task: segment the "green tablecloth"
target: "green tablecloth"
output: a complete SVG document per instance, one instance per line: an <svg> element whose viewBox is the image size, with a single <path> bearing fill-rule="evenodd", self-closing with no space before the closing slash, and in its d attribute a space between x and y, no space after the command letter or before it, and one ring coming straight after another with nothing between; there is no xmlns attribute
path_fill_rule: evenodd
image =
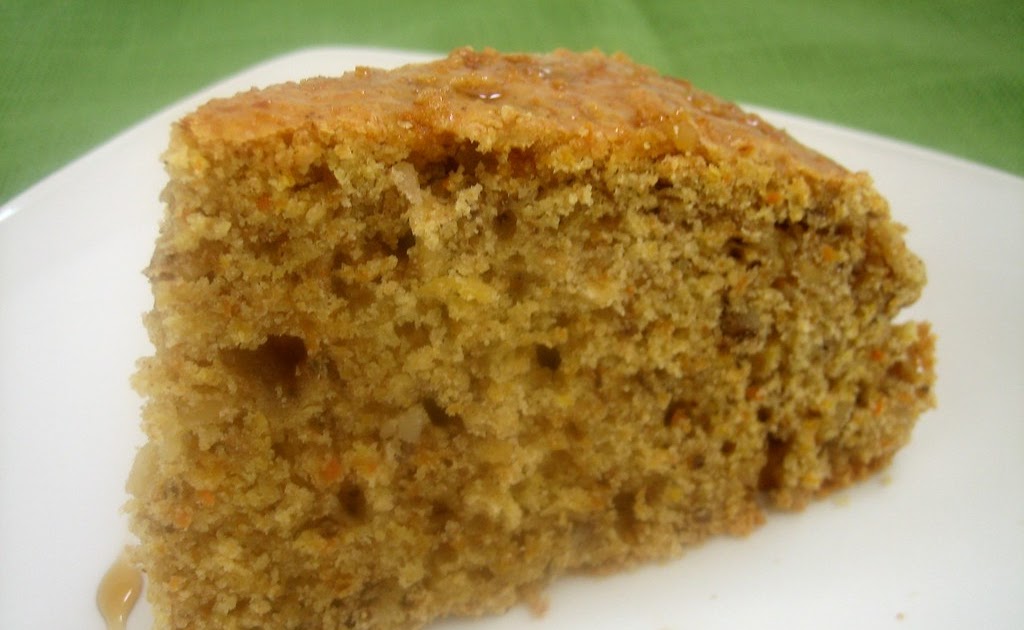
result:
<svg viewBox="0 0 1024 630"><path fill-rule="evenodd" d="M557 47L614 49L729 98L820 118L931 147L1024 175L1024 3L1020 0L782 0L730 2L726 0L549 2L526 0L507 2L436 2L405 0L351 3L258 1L233 3L212 1L151 2L4 0L0 7L0 202L122 129L203 86L263 59L308 46L354 44L442 51L464 44L510 50L545 50Z"/></svg>

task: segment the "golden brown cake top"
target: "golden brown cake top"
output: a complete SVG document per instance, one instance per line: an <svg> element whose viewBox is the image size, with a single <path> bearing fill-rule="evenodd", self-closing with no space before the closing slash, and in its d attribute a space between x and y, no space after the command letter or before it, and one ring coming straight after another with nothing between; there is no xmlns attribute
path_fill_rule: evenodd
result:
<svg viewBox="0 0 1024 630"><path fill-rule="evenodd" d="M530 149L558 167L574 170L582 158L604 159L610 155L656 157L673 153L702 152L713 160L745 155L782 167L794 167L827 176L844 174L842 167L802 145L758 117L678 79L664 77L622 55L607 56L598 52L577 53L561 50L545 55L509 54L463 48L438 61L386 71L362 67L337 78L317 78L241 93L231 98L214 100L183 120L179 126L200 145L245 143L302 129L320 136L361 137L370 142L406 147L435 143L439 136L476 143L482 152Z"/></svg>

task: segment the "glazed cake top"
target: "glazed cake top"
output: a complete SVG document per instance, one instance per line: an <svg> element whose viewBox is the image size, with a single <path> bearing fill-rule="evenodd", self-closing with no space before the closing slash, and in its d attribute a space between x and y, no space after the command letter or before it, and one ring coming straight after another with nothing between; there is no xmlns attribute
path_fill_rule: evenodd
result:
<svg viewBox="0 0 1024 630"><path fill-rule="evenodd" d="M439 137L473 142L481 152L527 149L554 165L570 170L588 167L587 158L602 160L611 155L649 159L675 153L702 152L712 160L744 157L825 177L842 175L847 171L757 117L682 80L665 77L620 55L607 56L598 52L576 53L562 50L546 55L507 54L463 48L438 61L405 66L391 71L361 67L340 77L311 79L243 92L231 98L213 100L177 124L198 146L239 145L303 131L325 140L361 138L372 144L409 148L437 143Z"/></svg>

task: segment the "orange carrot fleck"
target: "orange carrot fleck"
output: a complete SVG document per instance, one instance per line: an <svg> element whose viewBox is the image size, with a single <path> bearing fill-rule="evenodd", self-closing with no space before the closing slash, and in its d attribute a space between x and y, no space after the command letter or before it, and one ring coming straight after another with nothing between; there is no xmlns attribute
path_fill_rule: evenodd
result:
<svg viewBox="0 0 1024 630"><path fill-rule="evenodd" d="M885 360L886 356L885 351L879 348L876 348L870 351L870 357L872 361L881 363Z"/></svg>
<svg viewBox="0 0 1024 630"><path fill-rule="evenodd" d="M326 484L332 483L340 479L342 470L340 462L337 458L332 456L325 463L321 469L320 474L321 480Z"/></svg>
<svg viewBox="0 0 1024 630"><path fill-rule="evenodd" d="M185 506L180 506L176 508L172 517L173 524L180 529L184 529L188 528L192 521L193 515L191 509Z"/></svg>
<svg viewBox="0 0 1024 630"><path fill-rule="evenodd" d="M357 457L354 463L362 475L373 475L379 467L379 462L376 457L371 455L369 456L365 456Z"/></svg>
<svg viewBox="0 0 1024 630"><path fill-rule="evenodd" d="M821 248L821 255L824 262L829 263L835 262L838 258L838 252L834 248L827 244L823 244Z"/></svg>
<svg viewBox="0 0 1024 630"><path fill-rule="evenodd" d="M876 417L881 415L884 411L886 406L885 404L885 400L881 398L877 400L872 409L872 412Z"/></svg>
<svg viewBox="0 0 1024 630"><path fill-rule="evenodd" d="M205 507L212 507L216 503L216 499L214 493L208 490L202 490L197 492L196 497L199 504Z"/></svg>

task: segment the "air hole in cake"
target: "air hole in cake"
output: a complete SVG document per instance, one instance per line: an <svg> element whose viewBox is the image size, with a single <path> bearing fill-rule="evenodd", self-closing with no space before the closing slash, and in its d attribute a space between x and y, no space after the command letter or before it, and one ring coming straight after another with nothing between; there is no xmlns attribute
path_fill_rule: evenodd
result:
<svg viewBox="0 0 1024 630"><path fill-rule="evenodd" d="M335 184L337 180L329 167L323 164L316 164L311 165L305 176L301 181L297 182L293 189L296 191L311 187L322 183Z"/></svg>
<svg viewBox="0 0 1024 630"><path fill-rule="evenodd" d="M573 474L577 467L570 453L565 448L551 452L540 465L539 470L544 477L548 479L557 478Z"/></svg>
<svg viewBox="0 0 1024 630"><path fill-rule="evenodd" d="M858 388L857 394L855 400L855 405L859 408L866 408L869 403L869 394L867 388L864 384L860 384Z"/></svg>
<svg viewBox="0 0 1024 630"><path fill-rule="evenodd" d="M706 460L705 456L701 454L697 454L690 457L688 463L690 470L696 471L701 469L705 466Z"/></svg>
<svg viewBox="0 0 1024 630"><path fill-rule="evenodd" d="M612 214L605 214L599 217L595 225L602 231L607 232L618 232L622 226L623 214L617 213Z"/></svg>
<svg viewBox="0 0 1024 630"><path fill-rule="evenodd" d="M319 435L329 435L332 428L336 424L336 419L330 413L323 413L309 418L306 425L308 430L312 433Z"/></svg>
<svg viewBox="0 0 1024 630"><path fill-rule="evenodd" d="M398 257L398 249L397 244L398 236L394 233L389 233L383 230L378 230L361 245L361 251L358 257L359 264L364 264L369 261L385 257L392 256Z"/></svg>
<svg viewBox="0 0 1024 630"><path fill-rule="evenodd" d="M752 308L746 308L730 305L727 301L722 310L719 322L719 327L723 335L732 341L737 342L758 337L761 325L759 312Z"/></svg>
<svg viewBox="0 0 1024 630"><path fill-rule="evenodd" d="M749 243L738 237L731 237L726 241L725 250L728 257L744 265L749 270L763 266L763 262L756 258L757 250Z"/></svg>
<svg viewBox="0 0 1024 630"><path fill-rule="evenodd" d="M762 492L780 488L784 480L784 467L785 459L792 446L792 441L781 439L775 436L769 435L766 444L766 458L765 463L759 474L758 487Z"/></svg>
<svg viewBox="0 0 1024 630"><path fill-rule="evenodd" d="M152 280L170 280L180 278L192 281L201 278L213 283L220 269L223 256L228 252L228 245L222 241L205 240L192 252L192 256L187 257L175 255L166 256L163 260L154 263L153 267L165 269Z"/></svg>
<svg viewBox="0 0 1024 630"><path fill-rule="evenodd" d="M274 441L271 446L271 448L275 458L279 461L288 461L292 460L295 454L298 449L288 439L283 441Z"/></svg>
<svg viewBox="0 0 1024 630"><path fill-rule="evenodd" d="M766 423L771 420L773 415L772 410L768 407L761 406L757 410L756 415L758 422L762 423Z"/></svg>
<svg viewBox="0 0 1024 630"><path fill-rule="evenodd" d="M353 261L352 257L347 249L339 246L340 247L335 248L331 255L331 269L336 272L343 269L348 266L352 265Z"/></svg>
<svg viewBox="0 0 1024 630"><path fill-rule="evenodd" d="M747 245L741 238L735 237L730 237L725 244L725 249L728 256L734 260L741 262L745 262L747 250Z"/></svg>
<svg viewBox="0 0 1024 630"><path fill-rule="evenodd" d="M679 403L672 403L667 408L663 416L663 422L664 426L669 427L675 426L677 422L676 419L676 415L679 410Z"/></svg>
<svg viewBox="0 0 1024 630"><path fill-rule="evenodd" d="M224 351L222 355L224 363L232 368L244 378L256 381L267 388L278 390L287 395L295 395L298 385L298 374L302 365L307 359L307 349L302 339L289 335L270 335L264 343L255 349L238 349Z"/></svg>
<svg viewBox="0 0 1024 630"><path fill-rule="evenodd" d="M806 218L804 218L798 221L792 221L788 219L785 219L775 224L776 229L784 232L789 236L798 238L803 236L809 229L809 224Z"/></svg>
<svg viewBox="0 0 1024 630"><path fill-rule="evenodd" d="M429 331L424 327L419 326L411 322L406 322L395 326L395 334L401 339L407 342L410 350L421 348L430 344Z"/></svg>
<svg viewBox="0 0 1024 630"><path fill-rule="evenodd" d="M493 161L493 156L487 155L479 151L473 142L464 141L459 143L455 152L455 156L457 167L461 167L463 173L469 176L474 175L480 163L489 160Z"/></svg>
<svg viewBox="0 0 1024 630"><path fill-rule="evenodd" d="M918 374L920 369L910 361L896 361L887 369L886 374L888 378L901 381L908 383L912 383L919 379Z"/></svg>
<svg viewBox="0 0 1024 630"><path fill-rule="evenodd" d="M616 513L616 528L620 537L624 540L630 542L635 542L637 535L637 520L635 512L635 493L626 491L621 491L614 498L613 503Z"/></svg>
<svg viewBox="0 0 1024 630"><path fill-rule="evenodd" d="M441 567L452 564L457 562L459 556L451 545L447 543L441 543L435 547L431 554L430 559L431 564L435 567Z"/></svg>
<svg viewBox="0 0 1024 630"><path fill-rule="evenodd" d="M495 233L499 239L504 240L511 238L515 235L517 227L517 217L512 211L506 210L496 215L492 222L493 228Z"/></svg>
<svg viewBox="0 0 1024 630"><path fill-rule="evenodd" d="M337 494L342 508L347 516L356 521L363 521L367 518L368 507L366 498L363 490L358 484L351 482L345 482Z"/></svg>
<svg viewBox="0 0 1024 630"><path fill-rule="evenodd" d="M429 518L430 523L433 529L439 532L444 531L448 522L454 518L454 512L448 504L442 501L435 501L431 506Z"/></svg>
<svg viewBox="0 0 1024 630"><path fill-rule="evenodd" d="M524 271L519 270L511 273L508 280L508 296L513 300L517 302L522 300L527 294L530 284L529 275Z"/></svg>
<svg viewBox="0 0 1024 630"><path fill-rule="evenodd" d="M445 157L439 160L418 163L414 162L419 179L420 187L425 190L430 190L433 194L438 194L443 192L442 186L446 179L458 171L460 164L458 160L453 157Z"/></svg>
<svg viewBox="0 0 1024 630"><path fill-rule="evenodd" d="M253 249L258 257L265 258L272 263L276 265L280 264L289 254L289 237L287 233L281 233L277 234L267 234L253 243Z"/></svg>
<svg viewBox="0 0 1024 630"><path fill-rule="evenodd" d="M727 457L731 455L735 452L736 448L736 443L730 440L727 440L723 442L720 450L721 454Z"/></svg>
<svg viewBox="0 0 1024 630"><path fill-rule="evenodd" d="M395 250L395 255L401 263L402 262L407 261L409 256L409 250L416 245L416 240L415 236L410 229L406 229L399 237L396 243Z"/></svg>
<svg viewBox="0 0 1024 630"><path fill-rule="evenodd" d="M336 361L330 357L324 357L322 361L322 366L323 373L331 383L338 385L342 385L342 378Z"/></svg>
<svg viewBox="0 0 1024 630"><path fill-rule="evenodd" d="M375 298L375 294L371 285L357 282L351 282L339 277L335 276L331 278L331 291L337 297L345 300L347 306L355 310L360 310L365 308L374 302Z"/></svg>
<svg viewBox="0 0 1024 630"><path fill-rule="evenodd" d="M794 289L797 285L797 281L793 276L789 274L781 275L772 280L770 287L779 291L784 291L788 289Z"/></svg>
<svg viewBox="0 0 1024 630"><path fill-rule="evenodd" d="M438 404L433 398L423 400L422 404L432 425L454 432L464 429L462 419L455 415L448 414L443 407Z"/></svg>
<svg viewBox="0 0 1024 630"><path fill-rule="evenodd" d="M644 490L644 496L648 505L659 503L661 501L668 486L668 480L664 477L658 476L651 479L647 484Z"/></svg>
<svg viewBox="0 0 1024 630"><path fill-rule="evenodd" d="M698 413L697 406L693 401L685 400L678 400L671 403L667 408L662 420L666 427L681 429L686 436L691 436L698 431L705 433L710 432L710 420L704 415Z"/></svg>
<svg viewBox="0 0 1024 630"><path fill-rule="evenodd" d="M542 344L535 345L536 360L540 366L549 370L554 371L558 370L562 362L560 352L557 348L553 348Z"/></svg>
<svg viewBox="0 0 1024 630"><path fill-rule="evenodd" d="M444 196L454 191L447 190L446 183L454 176L460 172L468 177L473 177L478 165L488 157L481 153L472 142L450 140L436 147L437 151L410 155L408 159L416 171L420 188L426 190L437 196Z"/></svg>
<svg viewBox="0 0 1024 630"><path fill-rule="evenodd" d="M537 165L533 152L522 148L513 148L508 151L507 161L511 174L515 177L529 178L536 175Z"/></svg>

